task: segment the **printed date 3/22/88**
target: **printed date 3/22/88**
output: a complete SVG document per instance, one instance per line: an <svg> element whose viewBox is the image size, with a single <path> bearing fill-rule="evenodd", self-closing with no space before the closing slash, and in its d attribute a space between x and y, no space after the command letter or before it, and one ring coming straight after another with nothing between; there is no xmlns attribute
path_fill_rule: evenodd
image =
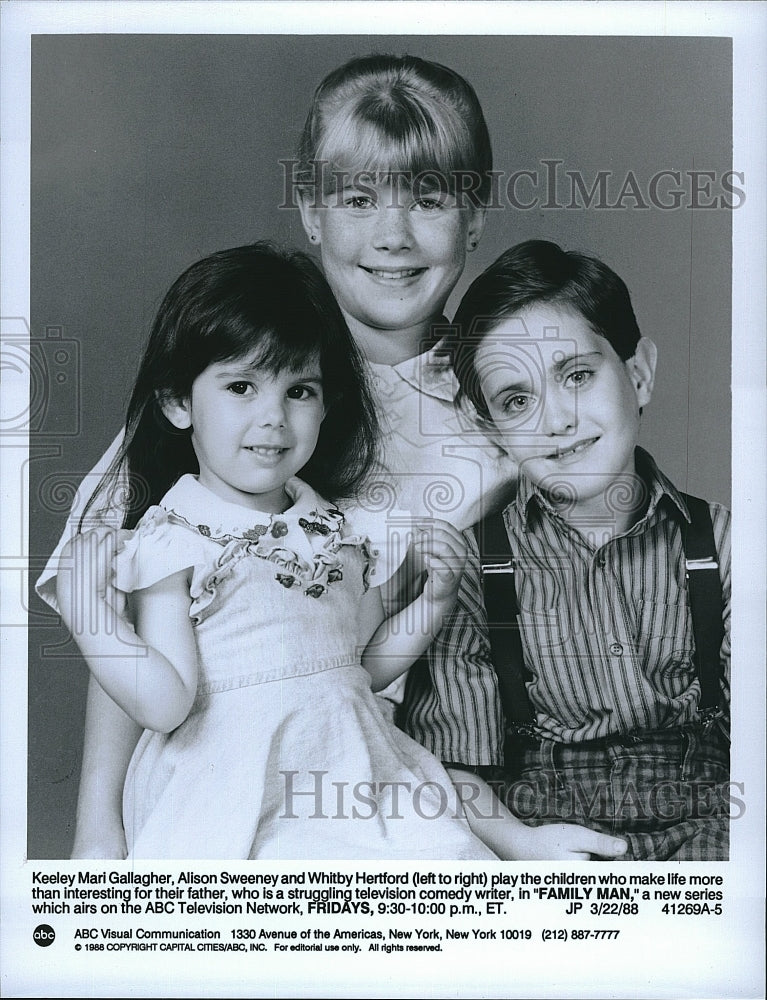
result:
<svg viewBox="0 0 767 1000"><path fill-rule="evenodd" d="M639 911L639 905L635 902L623 902L601 902L591 903L589 909L591 915L612 916L637 915Z"/></svg>
<svg viewBox="0 0 767 1000"><path fill-rule="evenodd" d="M543 942L551 941L606 940L616 940L620 934L620 930L616 929L542 929L541 936Z"/></svg>

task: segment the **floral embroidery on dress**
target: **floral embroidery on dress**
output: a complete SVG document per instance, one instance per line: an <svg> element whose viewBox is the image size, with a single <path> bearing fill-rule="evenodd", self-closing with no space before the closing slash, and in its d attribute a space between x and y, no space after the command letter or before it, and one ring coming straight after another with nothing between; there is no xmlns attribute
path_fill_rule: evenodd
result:
<svg viewBox="0 0 767 1000"><path fill-rule="evenodd" d="M331 533L331 529L326 525L316 522L310 522L303 518L299 518L299 526L306 532L325 536Z"/></svg>
<svg viewBox="0 0 767 1000"><path fill-rule="evenodd" d="M192 528L208 539L222 546L222 550L210 572L194 587L191 595L199 612L213 600L218 585L227 578L240 558L254 556L275 563L275 581L287 590L302 589L305 596L317 599L327 592L329 586L344 579L343 564L339 554L343 547L357 547L363 558L363 587L366 592L370 585L370 576L376 556L367 537L356 535L343 537L340 530L346 519L337 508L317 508L298 518L298 525L309 539L314 538L311 561L287 545L278 543L289 535L290 527L286 520L276 514L269 525L259 524L234 533L204 524L193 524L175 510L168 511L158 507L153 510L142 526L154 530L155 525L169 520ZM195 615L193 622L200 621Z"/></svg>
<svg viewBox="0 0 767 1000"><path fill-rule="evenodd" d="M248 524L249 510L222 511L222 521L216 521L217 513L204 505L210 502L205 492L188 500L169 496L167 508L157 505L148 509L131 535L121 540L118 565L114 567L116 585L127 592L151 585L174 566L190 570L190 620L194 627L202 623L221 586L235 570L241 560L255 557L274 565L270 573L275 585L301 596L321 599L341 580L352 582L360 578L363 592L368 590L377 555L367 536L354 534L344 535L345 517L337 508L324 508L316 496L282 514L249 513L269 523ZM344 570L344 551L354 553L353 559ZM297 493L304 486L303 499L311 488L299 483ZM187 530L181 533L170 526L182 526ZM195 479L194 489L204 490Z"/></svg>
<svg viewBox="0 0 767 1000"><path fill-rule="evenodd" d="M268 526L264 525L255 525L254 527L243 532L243 537L248 538L246 539L257 541L260 537L268 532Z"/></svg>

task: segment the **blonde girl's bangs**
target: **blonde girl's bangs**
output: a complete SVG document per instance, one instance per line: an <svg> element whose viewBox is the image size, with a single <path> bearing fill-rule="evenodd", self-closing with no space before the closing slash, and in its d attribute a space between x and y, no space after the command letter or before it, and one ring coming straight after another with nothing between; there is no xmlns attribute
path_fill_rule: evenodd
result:
<svg viewBox="0 0 767 1000"><path fill-rule="evenodd" d="M312 188L316 196L343 187L343 178L332 177L333 170L374 174L377 180L399 174L398 183L410 181L411 186L467 195L474 206L487 203L491 195L492 171L492 150L487 127L477 95L469 83L456 72L440 64L412 55L371 54L353 59L329 73L318 86L299 142L297 184L307 192Z"/></svg>
<svg viewBox="0 0 767 1000"><path fill-rule="evenodd" d="M410 187L417 177L427 186L453 193L459 185L459 176L476 169L474 150L470 134L460 121L447 121L445 115L428 119L424 114L407 114L401 109L393 109L391 114L381 114L375 122L359 112L352 115L337 114L325 122L324 132L316 153L312 182L321 183L323 194L352 185L355 174L364 174L367 184L373 179L381 181L397 174Z"/></svg>

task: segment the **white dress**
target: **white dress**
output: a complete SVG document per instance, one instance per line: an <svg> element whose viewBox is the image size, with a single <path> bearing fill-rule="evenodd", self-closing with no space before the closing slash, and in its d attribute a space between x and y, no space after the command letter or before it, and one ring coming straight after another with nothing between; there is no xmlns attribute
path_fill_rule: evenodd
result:
<svg viewBox="0 0 767 1000"><path fill-rule="evenodd" d="M473 836L442 763L386 720L361 665L357 634L359 602L369 584L378 584L368 539L350 533L342 515L297 478L288 483L294 505L282 515L262 514L222 500L187 474L145 516L115 561L115 583L124 592L141 589L183 569L191 569L191 617L199 653L200 675L196 699L188 718L169 735L145 730L134 753L126 780L123 809L130 858L296 859L495 859L495 855Z"/></svg>

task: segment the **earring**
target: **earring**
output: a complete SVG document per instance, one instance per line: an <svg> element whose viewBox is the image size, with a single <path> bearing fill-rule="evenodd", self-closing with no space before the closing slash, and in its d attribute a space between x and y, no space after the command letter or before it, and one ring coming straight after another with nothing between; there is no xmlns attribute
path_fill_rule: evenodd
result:
<svg viewBox="0 0 767 1000"><path fill-rule="evenodd" d="M313 233L310 235L310 239L312 242L316 242L318 237L317 236L317 235Z"/></svg>
<svg viewBox="0 0 767 1000"><path fill-rule="evenodd" d="M469 247L470 251L474 251L477 247L478 245L478 241L476 240L471 240L470 243Z"/></svg>

